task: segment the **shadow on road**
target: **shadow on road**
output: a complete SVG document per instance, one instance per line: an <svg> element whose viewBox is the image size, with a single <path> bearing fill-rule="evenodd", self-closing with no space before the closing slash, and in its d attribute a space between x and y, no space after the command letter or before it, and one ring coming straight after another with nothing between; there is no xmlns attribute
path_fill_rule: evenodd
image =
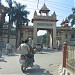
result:
<svg viewBox="0 0 75 75"><path fill-rule="evenodd" d="M26 69L28 70L24 73L27 75L54 75L50 73L48 73L50 72L45 69L39 67L41 66L37 65L34 65L33 68L29 69Z"/></svg>

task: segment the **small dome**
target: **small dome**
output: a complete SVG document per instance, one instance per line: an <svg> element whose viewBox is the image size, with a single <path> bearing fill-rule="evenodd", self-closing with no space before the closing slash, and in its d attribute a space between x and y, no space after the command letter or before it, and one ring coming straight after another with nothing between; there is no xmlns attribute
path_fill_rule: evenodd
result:
<svg viewBox="0 0 75 75"><path fill-rule="evenodd" d="M50 11L46 6L45 3L39 11L40 14L41 12L46 13Z"/></svg>

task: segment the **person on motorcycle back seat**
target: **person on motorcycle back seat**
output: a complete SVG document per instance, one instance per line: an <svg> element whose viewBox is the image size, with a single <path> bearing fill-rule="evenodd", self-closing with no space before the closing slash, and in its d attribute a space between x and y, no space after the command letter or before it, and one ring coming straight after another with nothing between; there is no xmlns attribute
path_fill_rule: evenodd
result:
<svg viewBox="0 0 75 75"><path fill-rule="evenodd" d="M33 55L34 54L34 50L31 45L29 45L30 51Z"/></svg>
<svg viewBox="0 0 75 75"><path fill-rule="evenodd" d="M30 55L32 59L33 57L33 63L34 61L34 52L35 54L34 50L30 44L29 46L30 50L29 53L29 57Z"/></svg>

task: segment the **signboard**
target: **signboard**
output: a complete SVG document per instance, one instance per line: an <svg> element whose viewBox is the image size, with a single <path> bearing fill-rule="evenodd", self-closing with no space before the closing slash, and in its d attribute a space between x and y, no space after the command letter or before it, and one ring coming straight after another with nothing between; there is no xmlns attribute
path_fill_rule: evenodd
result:
<svg viewBox="0 0 75 75"><path fill-rule="evenodd" d="M37 26L42 27L40 26L47 27L52 27L54 25L47 23L37 23Z"/></svg>

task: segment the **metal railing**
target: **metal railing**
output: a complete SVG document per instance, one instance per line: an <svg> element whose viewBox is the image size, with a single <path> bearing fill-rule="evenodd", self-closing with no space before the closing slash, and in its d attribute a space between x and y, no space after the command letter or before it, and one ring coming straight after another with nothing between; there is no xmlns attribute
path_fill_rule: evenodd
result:
<svg viewBox="0 0 75 75"><path fill-rule="evenodd" d="M67 50L66 53L67 51L66 62L66 68L69 69L71 70L69 71L73 71L71 72L75 73L75 46L67 46Z"/></svg>

